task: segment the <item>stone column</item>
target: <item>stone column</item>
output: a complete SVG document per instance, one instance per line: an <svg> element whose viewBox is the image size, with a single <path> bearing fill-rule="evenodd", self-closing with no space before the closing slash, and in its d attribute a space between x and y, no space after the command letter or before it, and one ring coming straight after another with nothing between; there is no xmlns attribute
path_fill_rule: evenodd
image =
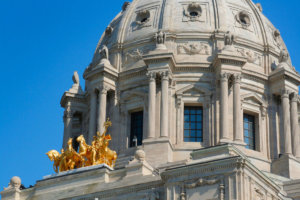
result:
<svg viewBox="0 0 300 200"><path fill-rule="evenodd" d="M239 142L243 142L243 131L241 131L241 118L242 120L241 113L241 101L240 92L241 78L241 74L236 74L234 75L233 86L233 112L234 136L234 141Z"/></svg>
<svg viewBox="0 0 300 200"><path fill-rule="evenodd" d="M107 92L109 89L107 87L103 86L99 88L99 96L98 111L97 128L97 132L100 132L101 135L104 131L104 124L106 120L106 114L107 96Z"/></svg>
<svg viewBox="0 0 300 200"><path fill-rule="evenodd" d="M88 143L91 143L93 140L93 136L96 135L96 114L97 100L97 96L94 90L93 89L90 93L90 107L89 126Z"/></svg>
<svg viewBox="0 0 300 200"><path fill-rule="evenodd" d="M289 91L287 90L282 90L281 98L282 100L283 118L284 136L284 150L283 154L292 154L291 134L291 130L290 115L290 108L289 95Z"/></svg>
<svg viewBox="0 0 300 200"><path fill-rule="evenodd" d="M165 72L161 72L161 85L162 91L161 104L161 116L160 114L161 120L160 129L161 133L161 137L168 137L168 100L168 96L169 78L169 72L167 71L163 71Z"/></svg>
<svg viewBox="0 0 300 200"><path fill-rule="evenodd" d="M64 133L63 148L65 148L68 140L71 137L72 133L72 123L73 113L70 108L69 105L64 112Z"/></svg>
<svg viewBox="0 0 300 200"><path fill-rule="evenodd" d="M297 93L293 93L292 95L291 104L291 127L293 146L292 151L294 156L298 158L300 158L300 149L299 145L300 140L299 135L300 135L299 131L298 116L298 95Z"/></svg>
<svg viewBox="0 0 300 200"><path fill-rule="evenodd" d="M228 127L228 119L227 121L228 115L228 82L229 74L227 73L221 73L220 79L221 91L220 90L221 95L220 102L221 106L220 111L220 116L221 122L220 120L221 127L220 125L221 136L220 141L221 143L226 142L228 142L229 138Z"/></svg>
<svg viewBox="0 0 300 200"><path fill-rule="evenodd" d="M149 83L148 102L148 125L147 138L154 138L155 136L155 117L156 103L155 105L156 98L155 100L156 94L156 72L148 72L147 75L149 78Z"/></svg>

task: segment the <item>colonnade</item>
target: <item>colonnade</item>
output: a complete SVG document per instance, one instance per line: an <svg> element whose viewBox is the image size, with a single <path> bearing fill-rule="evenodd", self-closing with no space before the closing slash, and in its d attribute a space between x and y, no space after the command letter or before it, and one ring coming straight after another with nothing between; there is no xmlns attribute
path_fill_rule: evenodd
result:
<svg viewBox="0 0 300 200"><path fill-rule="evenodd" d="M241 74L239 73L232 74L230 73L224 72L220 74L220 143L226 143L233 142L242 144L244 140L243 130L241 130L242 124L241 94ZM169 113L168 109L169 77L169 71L163 71L159 72L155 71L147 72L148 81L149 79L148 108L148 128L145 139L155 138L156 96L156 79L158 76L161 80L161 95L160 128L160 137L169 137L168 129ZM294 155L295 157L300 158L300 139L298 119L298 93L291 93L287 90L282 90L281 97L283 116L283 124L284 146L282 154ZM106 119L107 92L110 88L103 86L89 93L90 97L89 127L88 142L92 141L96 131L101 133L104 131L103 125ZM228 128L229 124L228 117L229 114L228 95L229 80L232 80L233 92L233 141L230 141L232 137L230 135ZM64 138L64 142L66 137L70 137L72 133L72 112L70 106L68 106L65 111L64 118L65 131ZM97 110L97 102L99 106Z"/></svg>
<svg viewBox="0 0 300 200"><path fill-rule="evenodd" d="M149 104L148 113L148 128L146 138L155 138L155 127L156 105L156 78L159 76L161 79L161 101L160 124L160 137L168 137L168 115L169 109L168 111L169 103L168 105L169 82L169 71L163 71L159 72L155 71L156 72L148 72L147 74L149 82L149 89L148 100ZM106 119L107 92L110 88L103 86L98 88L90 93L90 110L89 115L90 113L89 127L88 142L91 142L96 131L102 133L103 131L103 125ZM98 99L98 110L97 107L97 93L99 94Z"/></svg>

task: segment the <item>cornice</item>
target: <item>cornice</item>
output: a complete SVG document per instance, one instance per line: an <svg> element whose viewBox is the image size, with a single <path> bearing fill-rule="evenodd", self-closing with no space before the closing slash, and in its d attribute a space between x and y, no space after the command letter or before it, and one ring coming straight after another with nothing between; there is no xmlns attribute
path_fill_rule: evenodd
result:
<svg viewBox="0 0 300 200"><path fill-rule="evenodd" d="M126 80L130 78L141 76L146 76L147 72L147 67L141 67L143 68L138 68L129 70L122 72L119 73L119 80Z"/></svg>
<svg viewBox="0 0 300 200"><path fill-rule="evenodd" d="M86 103L86 93L81 94L77 94L71 93L67 91L63 94L63 95L60 102L61 106L61 107L65 107L66 103L69 102L85 103L84 104Z"/></svg>
<svg viewBox="0 0 300 200"><path fill-rule="evenodd" d="M299 86L300 84L300 75L298 73L291 71L289 71L283 68L276 70L269 75L269 80L270 82L274 82L280 80L288 80L295 84L295 85Z"/></svg>
<svg viewBox="0 0 300 200"><path fill-rule="evenodd" d="M96 76L101 75L105 77L109 78L115 81L117 80L118 76L118 71L112 66L108 66L104 64L105 65L98 65L94 67L89 70L88 69L85 71L83 76L85 80L93 79Z"/></svg>

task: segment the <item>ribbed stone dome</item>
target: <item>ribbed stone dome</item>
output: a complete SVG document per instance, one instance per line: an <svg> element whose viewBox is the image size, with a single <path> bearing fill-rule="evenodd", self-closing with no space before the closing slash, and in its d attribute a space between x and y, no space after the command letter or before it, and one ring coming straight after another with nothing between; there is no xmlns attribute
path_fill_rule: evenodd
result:
<svg viewBox="0 0 300 200"><path fill-rule="evenodd" d="M210 66L217 51L223 48L224 44L224 35L228 32L234 36L234 44L236 53L246 57L249 63L253 65L249 70L268 74L277 67L280 50L287 49L281 37L280 33L262 13L262 8L260 4L255 5L251 0L198 0L190 1L168 0L135 0L131 3L127 2L123 5L123 9L109 25L103 34L99 42L94 55L92 66L96 65L100 62L101 56L99 52L104 44L108 47L110 56L109 59L112 65L120 71L125 71L128 69L143 66L142 56L155 48L155 43L154 36L160 29L167 34L166 45L168 49L174 53L175 60L177 64L181 64L200 65L204 67Z"/></svg>

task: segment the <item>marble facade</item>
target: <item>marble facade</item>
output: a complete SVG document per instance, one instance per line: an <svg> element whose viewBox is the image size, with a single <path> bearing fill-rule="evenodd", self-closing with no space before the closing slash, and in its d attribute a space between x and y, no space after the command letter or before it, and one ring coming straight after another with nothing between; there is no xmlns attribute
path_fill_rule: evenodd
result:
<svg viewBox="0 0 300 200"><path fill-rule="evenodd" d="M81 200L107 199L111 200L126 199L149 200L194 200L198 199L213 200L269 200L300 199L300 165L299 94L300 76L292 65L285 45L279 32L263 14L261 5L256 5L250 0L193 0L135 0L131 3L126 2L121 11L111 23L99 41L92 63L87 67L83 75L86 87L83 92L76 78L72 88L64 94L61 100L61 106L65 109L64 120L65 125L63 141L64 147L68 138L83 134L90 144L97 131L103 132L102 126L108 116L114 125L109 131L113 138L111 148L117 151L119 157L114 170L102 167L77 171L61 176L48 177L38 181L33 188L21 190L15 179L11 181L10 186L1 192L2 200L48 199ZM203 142L184 142L184 114L185 106L201 106L203 110ZM131 147L130 135L131 113L143 110L143 140L141 146ZM247 149L244 137L243 114L250 114L255 117L255 150Z"/></svg>

